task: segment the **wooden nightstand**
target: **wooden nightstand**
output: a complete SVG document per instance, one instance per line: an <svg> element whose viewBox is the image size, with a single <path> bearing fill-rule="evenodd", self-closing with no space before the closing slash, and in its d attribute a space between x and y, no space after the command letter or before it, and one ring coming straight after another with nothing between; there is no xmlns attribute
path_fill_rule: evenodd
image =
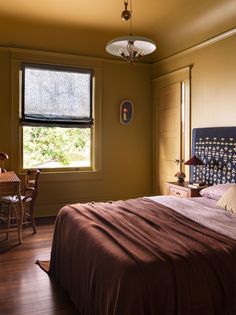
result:
<svg viewBox="0 0 236 315"><path fill-rule="evenodd" d="M167 182L167 194L169 195L173 195L181 198L185 198L198 197L201 195L199 193L201 189L205 188L207 186L195 188L189 187L188 186L189 182L185 181L184 183L172 182Z"/></svg>

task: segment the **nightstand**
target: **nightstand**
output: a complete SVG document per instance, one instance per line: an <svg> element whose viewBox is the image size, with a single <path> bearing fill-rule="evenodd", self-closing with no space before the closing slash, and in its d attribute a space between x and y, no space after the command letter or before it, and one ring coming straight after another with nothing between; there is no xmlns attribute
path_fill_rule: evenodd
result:
<svg viewBox="0 0 236 315"><path fill-rule="evenodd" d="M192 188L193 187L188 187L189 182L186 181L182 183L174 182L168 182L166 183L167 187L167 193L168 195L172 195L182 198L184 198L199 197L200 195L199 193L201 189L205 188L207 186L202 187Z"/></svg>

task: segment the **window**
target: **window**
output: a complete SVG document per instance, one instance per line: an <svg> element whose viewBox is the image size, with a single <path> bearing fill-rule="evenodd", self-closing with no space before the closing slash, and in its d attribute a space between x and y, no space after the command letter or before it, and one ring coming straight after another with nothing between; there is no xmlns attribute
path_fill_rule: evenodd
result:
<svg viewBox="0 0 236 315"><path fill-rule="evenodd" d="M93 71L86 69L79 69L58 67L30 64L23 64L22 69L22 106L21 115L22 137L23 141L22 152L23 169L32 168L50 169L65 168L91 168L93 156L92 155L93 123Z"/></svg>

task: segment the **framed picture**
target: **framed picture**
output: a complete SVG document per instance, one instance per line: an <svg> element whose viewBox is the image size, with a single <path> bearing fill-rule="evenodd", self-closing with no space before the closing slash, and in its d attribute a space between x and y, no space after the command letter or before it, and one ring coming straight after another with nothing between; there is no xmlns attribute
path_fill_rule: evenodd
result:
<svg viewBox="0 0 236 315"><path fill-rule="evenodd" d="M121 124L125 124L126 125L130 123L132 121L133 117L133 104L132 102L128 100L125 100L121 102L120 109L120 120Z"/></svg>

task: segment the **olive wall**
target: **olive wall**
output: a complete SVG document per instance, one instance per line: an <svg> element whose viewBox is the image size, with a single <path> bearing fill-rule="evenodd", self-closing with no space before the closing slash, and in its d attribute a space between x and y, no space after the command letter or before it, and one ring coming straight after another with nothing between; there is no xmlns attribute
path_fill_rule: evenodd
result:
<svg viewBox="0 0 236 315"><path fill-rule="evenodd" d="M14 86L14 62L19 60L44 63L46 62L80 66L84 64L88 67L94 67L99 70L100 76L99 82L100 86L95 106L99 106L100 117L99 140L96 144L100 146L96 150L100 156L99 168L94 172L44 173L40 174L39 193L36 206L36 216L44 216L55 215L63 205L70 203L93 201L102 201L133 198L145 195L150 195L152 188L152 132L151 119L152 115L151 84L151 66L141 64L131 65L125 62L104 60L102 59L41 52L37 51L32 51L2 48L0 52L0 96L1 115L0 120L0 151L5 151L11 156L6 165L8 169L14 169L19 175L19 138L17 132L19 126L17 109L13 103L19 105L19 94ZM132 122L128 125L122 125L119 120L119 108L122 100L131 100L134 105L134 114Z"/></svg>
<svg viewBox="0 0 236 315"><path fill-rule="evenodd" d="M76 55L59 54L46 52L21 50L16 51L6 48L0 49L0 144L0 150L10 154L10 159L7 164L7 169L13 169L19 173L19 139L14 132L18 127L18 120L11 118L17 116L13 103L19 104L19 97L13 86L13 77L12 66L15 59L22 59L18 56L23 54L26 61L70 64L81 66L85 62L88 67L95 67L100 71L101 79L97 106L99 106L100 120L98 150L100 158L99 170L91 174L78 172L68 173L40 174L39 194L36 206L36 216L55 215L64 204L79 202L112 200L132 198L152 194L153 172L154 168L152 130L153 119L152 98L152 79L192 64L191 75L191 127L231 126L236 125L236 91L235 87L236 77L236 35L214 42L209 42L166 59L152 65L136 64L131 65L125 62L108 60L90 57L83 57ZM121 125L119 121L119 108L121 100L130 99L134 104L134 118L130 125Z"/></svg>
<svg viewBox="0 0 236 315"><path fill-rule="evenodd" d="M236 57L236 35L222 39L216 42L212 41L207 42L194 48L181 53L157 63L153 67L153 78L186 66L192 65L191 76L191 124L193 128L197 127L236 126Z"/></svg>

